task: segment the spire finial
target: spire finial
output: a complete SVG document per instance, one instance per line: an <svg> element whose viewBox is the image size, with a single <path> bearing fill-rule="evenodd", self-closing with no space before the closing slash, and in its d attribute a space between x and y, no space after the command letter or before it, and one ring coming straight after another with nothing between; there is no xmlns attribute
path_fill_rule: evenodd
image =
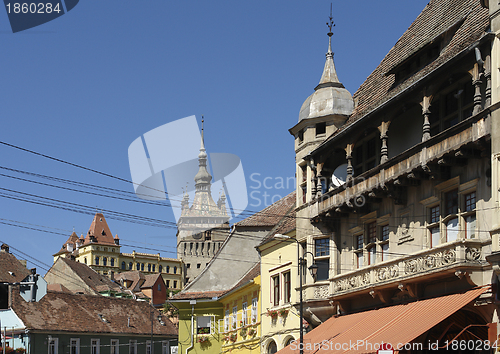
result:
<svg viewBox="0 0 500 354"><path fill-rule="evenodd" d="M330 38L333 35L332 28L336 26L335 25L333 21L332 10L332 4L331 2L330 14L329 18L329 22L326 23L329 28L329 32L327 34Z"/></svg>

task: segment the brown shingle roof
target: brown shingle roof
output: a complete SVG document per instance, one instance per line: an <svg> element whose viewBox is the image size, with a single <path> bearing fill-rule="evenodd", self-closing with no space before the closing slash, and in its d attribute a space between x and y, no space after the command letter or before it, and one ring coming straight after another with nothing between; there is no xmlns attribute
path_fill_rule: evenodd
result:
<svg viewBox="0 0 500 354"><path fill-rule="evenodd" d="M9 253L4 251L0 251L0 282L19 282L23 280L30 275L30 271L13 255Z"/></svg>
<svg viewBox="0 0 500 354"><path fill-rule="evenodd" d="M147 302L134 300L90 295L77 295L50 291L38 302L28 303L21 298L18 292L14 292L12 308L27 327L32 330L42 330L68 332L110 333L137 334L146 335L151 333L151 317L150 313L152 308ZM165 317L161 317L166 326L161 325L157 320L153 322L153 332L156 334L176 336L178 332L175 326ZM160 313L155 309L155 320ZM129 317L131 326L127 326ZM106 321L101 320L100 314Z"/></svg>
<svg viewBox="0 0 500 354"><path fill-rule="evenodd" d="M175 295L168 300L173 300L194 299L211 299L215 297L219 297L227 293L227 290L223 291L215 291L193 292L181 292Z"/></svg>
<svg viewBox="0 0 500 354"><path fill-rule="evenodd" d="M95 291L99 292L111 290L113 291L122 292L119 286L107 277L99 274L85 264L76 261L61 257L56 261L58 262L60 261L65 263L69 267L91 288Z"/></svg>
<svg viewBox="0 0 500 354"><path fill-rule="evenodd" d="M294 206L296 201L296 195L295 191L292 192L275 203L256 213L243 220L236 223L235 225L236 227L259 226L275 226L289 210L291 206Z"/></svg>
<svg viewBox="0 0 500 354"><path fill-rule="evenodd" d="M381 62L354 94L354 98L357 103L355 110L345 124L324 142L320 147L351 125L407 89L419 80L442 66L482 37L489 25L488 9L482 8L479 0L431 0L422 12L402 36ZM458 28L448 44L441 52L438 58L402 82L395 85L395 74L386 75L391 70L449 29L456 25Z"/></svg>
<svg viewBox="0 0 500 354"><path fill-rule="evenodd" d="M97 243L104 245L115 245L114 239L112 234L106 221L102 213L96 213L90 227L85 239L84 245L90 244L90 236L95 236Z"/></svg>
<svg viewBox="0 0 500 354"><path fill-rule="evenodd" d="M140 289L146 279L146 277L142 272L135 270L131 271L128 271L120 273L115 275L115 280L119 281L120 280L132 281L132 284L127 288L135 292L140 292Z"/></svg>
<svg viewBox="0 0 500 354"><path fill-rule="evenodd" d="M145 281L142 285L141 288L149 288L153 287L156 282L161 275L158 273L154 274L151 274L145 275Z"/></svg>

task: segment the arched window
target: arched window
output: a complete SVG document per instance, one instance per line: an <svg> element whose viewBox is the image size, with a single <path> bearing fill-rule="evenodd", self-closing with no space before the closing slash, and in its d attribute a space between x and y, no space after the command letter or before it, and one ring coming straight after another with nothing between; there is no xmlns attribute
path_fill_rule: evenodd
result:
<svg viewBox="0 0 500 354"><path fill-rule="evenodd" d="M84 263L87 264L87 257L84 258Z"/></svg>
<svg viewBox="0 0 500 354"><path fill-rule="evenodd" d="M296 340L292 337L291 337L287 339L286 340L284 343L284 347L285 347L293 343Z"/></svg>
<svg viewBox="0 0 500 354"><path fill-rule="evenodd" d="M141 263L141 271L144 271L145 265L144 263Z"/></svg>
<svg viewBox="0 0 500 354"><path fill-rule="evenodd" d="M123 261L121 265L121 269L124 270L126 269L126 263Z"/></svg>
<svg viewBox="0 0 500 354"><path fill-rule="evenodd" d="M107 257L103 257L103 266L107 266Z"/></svg>
<svg viewBox="0 0 500 354"><path fill-rule="evenodd" d="M175 266L174 266L173 272L175 275L177 271L177 267Z"/></svg>
<svg viewBox="0 0 500 354"><path fill-rule="evenodd" d="M131 262L129 262L129 270L132 270L133 268L133 263Z"/></svg>
<svg viewBox="0 0 500 354"><path fill-rule="evenodd" d="M170 269L170 268L167 264L166 269L166 273L169 273Z"/></svg>
<svg viewBox="0 0 500 354"><path fill-rule="evenodd" d="M159 265L159 272L161 273L163 269L162 265Z"/></svg>
<svg viewBox="0 0 500 354"><path fill-rule="evenodd" d="M152 272L155 272L156 270L156 266L154 263L152 266Z"/></svg>
<svg viewBox="0 0 500 354"><path fill-rule="evenodd" d="M114 258L112 258L111 257L110 262L111 267L114 267Z"/></svg>
<svg viewBox="0 0 500 354"><path fill-rule="evenodd" d="M97 255L95 258L95 265L99 265L99 258Z"/></svg>
<svg viewBox="0 0 500 354"><path fill-rule="evenodd" d="M137 263L136 266L136 270L140 270L140 263Z"/></svg>
<svg viewBox="0 0 500 354"><path fill-rule="evenodd" d="M276 343L272 340L268 346L267 349L267 354L273 354L277 352L277 347Z"/></svg>
<svg viewBox="0 0 500 354"><path fill-rule="evenodd" d="M148 272L151 272L151 264L148 264Z"/></svg>

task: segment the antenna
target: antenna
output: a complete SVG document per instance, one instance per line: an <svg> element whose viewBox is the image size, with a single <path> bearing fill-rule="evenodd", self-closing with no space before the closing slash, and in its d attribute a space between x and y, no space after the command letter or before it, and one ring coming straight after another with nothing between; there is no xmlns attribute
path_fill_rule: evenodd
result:
<svg viewBox="0 0 500 354"><path fill-rule="evenodd" d="M329 32L327 34L330 38L333 35L332 28L336 26L335 25L333 21L332 10L332 4L331 2L330 11L329 21L326 23L329 28Z"/></svg>

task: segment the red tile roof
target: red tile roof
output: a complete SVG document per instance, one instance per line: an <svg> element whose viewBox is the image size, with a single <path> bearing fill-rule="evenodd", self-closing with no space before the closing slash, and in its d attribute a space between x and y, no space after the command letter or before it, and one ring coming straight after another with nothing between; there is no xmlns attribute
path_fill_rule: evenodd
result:
<svg viewBox="0 0 500 354"><path fill-rule="evenodd" d="M489 26L488 10L482 7L479 0L431 0L421 13L397 42L377 67L359 88L353 96L357 104L355 110L345 124L324 142L320 145L319 149L329 141L350 126L406 90L418 81L430 73L441 67L481 38ZM459 27L447 46L443 48L438 58L399 84L395 84L395 74L387 74L394 68L426 45L432 42L455 25Z"/></svg>
<svg viewBox="0 0 500 354"><path fill-rule="evenodd" d="M295 190L289 194L278 201L269 206L262 210L235 224L236 227L242 227L253 226L251 227L267 226L274 227L283 217L296 202L296 195Z"/></svg>
<svg viewBox="0 0 500 354"><path fill-rule="evenodd" d="M102 213L96 213L90 227L85 239L84 245L90 244L90 236L94 236L97 240L97 243L104 245L115 245L114 239L112 234L106 221Z"/></svg>
<svg viewBox="0 0 500 354"><path fill-rule="evenodd" d="M23 280L30 275L30 271L13 255L9 253L2 250L0 253L0 282L19 282Z"/></svg>
<svg viewBox="0 0 500 354"><path fill-rule="evenodd" d="M151 312L152 308L147 302L128 299L89 295L77 295L50 291L38 302L27 302L22 299L17 290L14 294L12 308L28 329L50 331L87 333L105 333L151 335ZM155 335L177 336L178 331L166 316L162 316L163 325L157 320L153 321L153 331ZM155 310L154 318L157 319L159 312ZM130 326L127 325L130 318ZM106 320L102 320L100 316Z"/></svg>
<svg viewBox="0 0 500 354"><path fill-rule="evenodd" d="M85 284L96 292L111 291L122 292L118 284L117 284L107 277L98 273L83 263L77 262L68 258L60 257L47 273L47 274L51 273L58 280L53 282L63 284L66 282L71 281L71 277L75 275L79 277ZM60 274L60 271L55 269L58 262L63 262L72 270L74 274Z"/></svg>

